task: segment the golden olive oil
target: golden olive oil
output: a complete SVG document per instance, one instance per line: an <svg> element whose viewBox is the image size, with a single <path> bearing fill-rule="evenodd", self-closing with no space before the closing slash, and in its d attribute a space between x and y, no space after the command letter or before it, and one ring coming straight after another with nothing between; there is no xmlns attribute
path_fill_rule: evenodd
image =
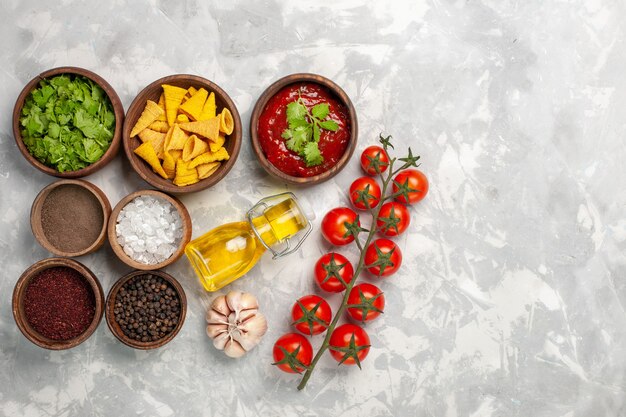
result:
<svg viewBox="0 0 626 417"><path fill-rule="evenodd" d="M263 243L268 246L272 246L282 242L291 237L307 226L308 222L293 198L287 198L276 205L266 208L262 215L252 218L251 222L243 221L226 224L218 227L190 242L185 249L185 253L190 261L204 288L208 291L216 291L247 273L257 262L266 249ZM263 242L255 234L254 228L258 234Z"/></svg>

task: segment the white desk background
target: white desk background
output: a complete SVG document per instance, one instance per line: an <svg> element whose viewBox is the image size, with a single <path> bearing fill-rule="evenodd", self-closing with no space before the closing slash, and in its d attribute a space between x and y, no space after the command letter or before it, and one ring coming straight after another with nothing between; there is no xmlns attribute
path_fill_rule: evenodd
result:
<svg viewBox="0 0 626 417"><path fill-rule="evenodd" d="M471 0L335 1L330 2L260 1L36 1L0 0L0 267L0 415L9 416L452 416L624 416L626 341L626 188L626 94L625 3L618 1ZM203 330L206 300L185 259L166 269L183 283L189 299L187 322L175 340L158 351L137 352L116 341L104 322L87 342L68 352L46 352L27 341L18 330L11 315L11 293L18 276L32 263L50 255L35 242L29 227L29 207L39 190L54 180L30 167L18 152L10 129L15 97L29 80L46 69L67 65L81 66L99 73L116 89L126 108L143 86L164 75L189 72L215 81L230 94L242 115L244 143L235 167L221 183L211 189L182 198L193 218L194 237L223 223L242 219L246 209L263 196L289 189L310 199L318 216L314 232L300 252L277 262L265 256L254 270L229 288L256 293L271 327L261 345L241 360L230 360L214 349ZM331 207L347 204L344 191L360 172L356 156L341 174L323 185L305 189L289 187L268 177L258 164L249 144L249 117L256 99L273 80L294 72L315 72L333 79L347 91L358 112L360 137L357 154L382 132L393 135L398 151L412 145L432 183L428 197L412 210L412 228L398 240L406 259L400 271L382 284L389 305L383 318L366 326L374 345L362 369L338 367L329 355L322 360L304 392L295 391L298 380L270 366L273 341L288 330L288 313L295 298L315 290L311 271L317 258L329 249L318 234L321 217ZM147 187L131 169L122 153L105 169L87 178L105 191L113 205L129 192ZM106 292L129 269L118 262L108 245L95 254L79 259L97 274Z"/></svg>

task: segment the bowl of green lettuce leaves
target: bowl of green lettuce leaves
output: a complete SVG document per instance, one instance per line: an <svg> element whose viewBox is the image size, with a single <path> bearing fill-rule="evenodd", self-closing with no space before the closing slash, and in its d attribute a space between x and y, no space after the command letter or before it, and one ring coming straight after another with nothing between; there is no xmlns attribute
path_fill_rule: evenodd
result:
<svg viewBox="0 0 626 417"><path fill-rule="evenodd" d="M86 176L100 169L114 158L120 147L124 113L123 106L117 94L108 82L98 75L85 69L76 67L60 67L43 72L28 83L21 92L16 102L13 113L13 131L17 146L28 162L40 171L57 177L68 178L77 178Z"/></svg>

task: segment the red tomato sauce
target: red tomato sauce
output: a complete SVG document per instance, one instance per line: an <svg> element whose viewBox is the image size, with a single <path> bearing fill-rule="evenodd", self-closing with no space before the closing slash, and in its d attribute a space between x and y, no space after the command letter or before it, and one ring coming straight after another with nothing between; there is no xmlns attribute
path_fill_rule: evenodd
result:
<svg viewBox="0 0 626 417"><path fill-rule="evenodd" d="M315 83L296 83L287 86L282 89L269 100L260 115L257 127L261 147L268 160L281 171L289 175L299 177L310 177L323 173L335 165L343 155L349 143L351 126L348 110L336 97L332 92L325 87ZM304 159L287 148L281 135L288 126L286 114L287 104L298 100L298 93L309 110L318 103L328 103L330 110L328 118L336 121L339 126L337 131L330 131L322 129L318 146L324 159L323 163L317 166L307 167Z"/></svg>

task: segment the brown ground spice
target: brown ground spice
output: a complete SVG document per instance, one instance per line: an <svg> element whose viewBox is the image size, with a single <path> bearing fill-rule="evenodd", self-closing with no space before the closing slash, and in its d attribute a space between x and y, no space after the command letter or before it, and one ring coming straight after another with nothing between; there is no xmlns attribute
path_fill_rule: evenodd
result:
<svg viewBox="0 0 626 417"><path fill-rule="evenodd" d="M89 191L77 185L69 184L57 187L50 192L43 202L41 214L42 229L47 240L58 249L65 252L78 252L88 247L96 241L102 229L104 218L103 210L97 198Z"/></svg>

